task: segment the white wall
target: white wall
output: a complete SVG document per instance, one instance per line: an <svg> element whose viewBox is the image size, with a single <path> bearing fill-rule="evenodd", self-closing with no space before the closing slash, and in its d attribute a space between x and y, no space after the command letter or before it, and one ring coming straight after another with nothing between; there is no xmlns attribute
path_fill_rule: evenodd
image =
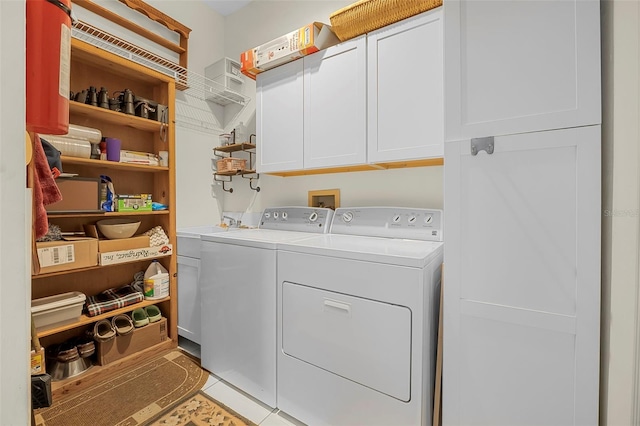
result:
<svg viewBox="0 0 640 426"><path fill-rule="evenodd" d="M640 218L639 131L638 119L640 115L639 96L640 63L639 59L640 39L640 6L638 2L620 1L602 1L603 128L603 204L602 237L603 245L602 282L601 425L639 425L638 389L639 383L638 349L639 339L637 326L639 297L638 285Z"/></svg>
<svg viewBox="0 0 640 426"><path fill-rule="evenodd" d="M261 188L250 211L260 211L265 207L283 205L307 205L308 190L331 189L341 189L341 206L368 206L375 205L443 208L442 182L442 166L396 170L374 171L283 178L261 174L258 184ZM225 47L226 56L239 59L242 52L315 21L329 24L331 13L352 3L352 1L280 1L258 0L226 18ZM256 193L249 189L248 180L234 178L232 186L235 192L224 195L224 211L245 211ZM255 133L255 82L247 78L246 83L251 102L241 113L235 122L228 123L228 131L240 120L248 125L251 133Z"/></svg>
<svg viewBox="0 0 640 426"><path fill-rule="evenodd" d="M30 348L30 321L29 310L31 294L30 281L30 225L30 199L26 196L25 183L25 112L25 81L24 0L0 1L0 238L0 425L28 425L30 420L30 369L27 355Z"/></svg>
<svg viewBox="0 0 640 426"><path fill-rule="evenodd" d="M200 131L188 127L176 126L176 219L178 229L184 227L220 223L222 191L218 190L212 192L211 187L213 179L211 167L212 150L218 141L218 134L210 131ZM224 57L225 21L223 17L199 0L149 0L148 3L192 29L189 39L188 52L188 71L203 76L205 67ZM177 98L191 104L219 111L219 107L198 101L178 91Z"/></svg>

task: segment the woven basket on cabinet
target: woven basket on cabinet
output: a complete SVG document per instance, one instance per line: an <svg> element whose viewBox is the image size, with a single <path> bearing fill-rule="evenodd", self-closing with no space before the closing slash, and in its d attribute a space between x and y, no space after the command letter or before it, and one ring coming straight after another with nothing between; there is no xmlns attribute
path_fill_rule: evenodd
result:
<svg viewBox="0 0 640 426"><path fill-rule="evenodd" d="M442 5L442 0L360 0L331 14L330 19L331 25L334 32L341 41L344 41L369 32L434 8L438 7Z"/></svg>

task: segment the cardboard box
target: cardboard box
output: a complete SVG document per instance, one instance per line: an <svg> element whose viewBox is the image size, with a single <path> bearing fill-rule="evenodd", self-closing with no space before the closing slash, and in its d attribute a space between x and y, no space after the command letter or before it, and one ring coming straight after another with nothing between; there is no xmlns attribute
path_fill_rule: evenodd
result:
<svg viewBox="0 0 640 426"><path fill-rule="evenodd" d="M46 373L45 360L45 352L44 347L40 347L40 351L31 350L30 359L31 371L31 375L37 375Z"/></svg>
<svg viewBox="0 0 640 426"><path fill-rule="evenodd" d="M69 237L62 241L42 242L36 242L37 261L38 265L34 264L33 270L34 274L41 274L94 266L98 265L98 240L94 238L82 237Z"/></svg>
<svg viewBox="0 0 640 426"><path fill-rule="evenodd" d="M150 245L150 237L145 235L137 235L129 238L109 240L110 239L98 239L98 252L101 253L143 248L148 248ZM86 235L95 238L99 238L97 226L93 224L85 224L83 227Z"/></svg>
<svg viewBox="0 0 640 426"><path fill-rule="evenodd" d="M105 342L96 341L96 347L97 359L99 365L105 365L112 363L125 357L151 347L167 340L167 322L166 318L162 318L161 320L136 329L128 335L122 336L116 336L115 338Z"/></svg>
<svg viewBox="0 0 640 426"><path fill-rule="evenodd" d="M62 196L62 200L52 204L45 206L46 211L52 213L75 212L100 212L100 196L101 184L99 178L84 178L80 177L66 178L59 177L56 181L57 186Z"/></svg>
<svg viewBox="0 0 640 426"><path fill-rule="evenodd" d="M152 211L152 194L138 194L132 195L122 194L118 194L116 201L116 211L121 212L149 211Z"/></svg>
<svg viewBox="0 0 640 426"><path fill-rule="evenodd" d="M173 254L173 249L171 244L165 244L158 246L118 251L112 252L99 253L99 265L106 265L122 263L146 259L151 259L163 256L167 256Z"/></svg>
<svg viewBox="0 0 640 426"><path fill-rule="evenodd" d="M314 22L255 48L246 51L241 54L241 72L245 75L255 80L257 74L263 71L270 69L312 53L322 50L339 43L340 41L334 33L329 25L317 22Z"/></svg>

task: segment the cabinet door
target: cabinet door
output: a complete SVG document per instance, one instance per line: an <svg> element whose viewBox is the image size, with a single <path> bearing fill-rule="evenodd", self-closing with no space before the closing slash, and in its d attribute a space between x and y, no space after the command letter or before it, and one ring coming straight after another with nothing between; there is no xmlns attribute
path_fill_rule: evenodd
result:
<svg viewBox="0 0 640 426"><path fill-rule="evenodd" d="M304 168L314 168L364 164L366 159L366 39L362 36L309 56L304 57Z"/></svg>
<svg viewBox="0 0 640 426"><path fill-rule="evenodd" d="M178 274L178 334L198 344L201 344L200 292L199 283L200 259L182 256L177 256Z"/></svg>
<svg viewBox="0 0 640 426"><path fill-rule="evenodd" d="M379 162L443 156L444 129L443 98L443 72L442 7L368 34L367 44L368 78L368 162Z"/></svg>
<svg viewBox="0 0 640 426"><path fill-rule="evenodd" d="M554 1L518 1L452 0L446 2L444 18L445 44L446 141L476 137L511 134L588 125L601 123L600 97L600 39L599 2L578 0Z"/></svg>
<svg viewBox="0 0 640 426"><path fill-rule="evenodd" d="M468 140L447 143L445 147L445 236L446 285L444 289L444 329L443 422L448 425L594 425L598 424L599 386L600 261L600 133L600 125L570 129L515 135L495 138L495 151L490 156L483 152L471 156Z"/></svg>
<svg viewBox="0 0 640 426"><path fill-rule="evenodd" d="M257 169L258 173L294 170L303 169L303 60L297 60L257 75L256 89Z"/></svg>

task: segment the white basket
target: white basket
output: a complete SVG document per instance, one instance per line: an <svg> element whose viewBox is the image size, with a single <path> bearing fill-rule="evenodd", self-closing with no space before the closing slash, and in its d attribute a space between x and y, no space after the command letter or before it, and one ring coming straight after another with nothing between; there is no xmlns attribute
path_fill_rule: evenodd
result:
<svg viewBox="0 0 640 426"><path fill-rule="evenodd" d="M45 329L77 321L81 315L86 296L80 292L70 292L32 300L31 311L36 329Z"/></svg>

